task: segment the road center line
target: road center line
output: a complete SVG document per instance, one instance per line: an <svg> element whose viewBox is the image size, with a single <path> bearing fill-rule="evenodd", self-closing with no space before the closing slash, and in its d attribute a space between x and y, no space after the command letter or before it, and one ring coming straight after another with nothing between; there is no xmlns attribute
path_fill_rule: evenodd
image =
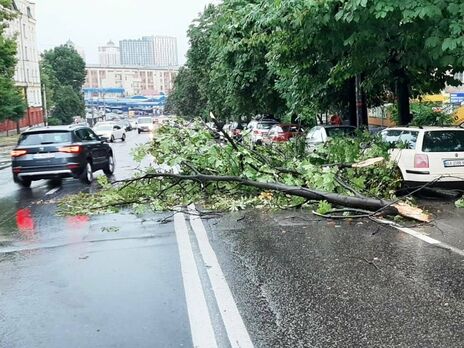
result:
<svg viewBox="0 0 464 348"><path fill-rule="evenodd" d="M207 272L219 309L230 343L233 348L252 348L253 345L247 329L239 312L235 301L225 278L214 251L210 243L204 226L200 217L193 214L190 217L190 222L198 243L201 254L205 263L208 267ZM194 207L190 206L189 209L192 213L195 213Z"/></svg>
<svg viewBox="0 0 464 348"><path fill-rule="evenodd" d="M464 256L464 250L459 249L448 244L435 239L428 236L422 233L417 231L410 228L400 226L393 222L381 219L377 219L383 223L388 224L398 230L409 235L421 240L429 244L448 250L453 252L461 256Z"/></svg>
<svg viewBox="0 0 464 348"><path fill-rule="evenodd" d="M52 195L57 192L61 189L61 186L57 186L59 187L56 187L52 189L45 194L46 196L51 195Z"/></svg>
<svg viewBox="0 0 464 348"><path fill-rule="evenodd" d="M202 286L196 265L189 237L187 225L183 213L177 213L174 217L174 225L177 241L180 259L182 275L187 306L192 337L193 346L197 348L213 348L217 347L217 343Z"/></svg>

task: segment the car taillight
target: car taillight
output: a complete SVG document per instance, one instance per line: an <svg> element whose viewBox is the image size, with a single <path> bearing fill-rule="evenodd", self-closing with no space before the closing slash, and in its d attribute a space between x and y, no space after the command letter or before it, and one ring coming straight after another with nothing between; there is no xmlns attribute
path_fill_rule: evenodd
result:
<svg viewBox="0 0 464 348"><path fill-rule="evenodd" d="M260 134L260 131L259 130L255 130L254 133L255 134Z"/></svg>
<svg viewBox="0 0 464 348"><path fill-rule="evenodd" d="M70 153L80 153L81 151L81 147L79 146L68 146L64 147L58 148L59 152Z"/></svg>
<svg viewBox="0 0 464 348"><path fill-rule="evenodd" d="M27 152L26 150L14 150L10 152L12 158L13 157L19 157L24 155L28 153Z"/></svg>
<svg viewBox="0 0 464 348"><path fill-rule="evenodd" d="M416 154L414 158L414 168L429 168L429 159L427 155L423 154Z"/></svg>

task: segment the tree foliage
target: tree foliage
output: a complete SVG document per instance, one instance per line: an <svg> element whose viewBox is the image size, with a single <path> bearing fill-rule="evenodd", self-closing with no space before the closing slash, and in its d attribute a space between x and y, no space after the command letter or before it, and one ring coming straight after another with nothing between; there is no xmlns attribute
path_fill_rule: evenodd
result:
<svg viewBox="0 0 464 348"><path fill-rule="evenodd" d="M409 97L436 92L448 85L456 84L453 74L464 70L464 28L463 24L464 4L458 0L230 0L224 0L221 4L208 6L200 17L191 26L189 32L191 47L187 55L187 66L190 80L195 82L184 93L199 95L195 110L196 116L205 115L211 111L221 119L236 119L264 113L273 113L280 117L296 113L307 120L324 111L352 114L355 106L354 93L354 77L361 77L367 103L373 107L397 99L401 123L409 122ZM180 104L183 99L179 95L175 98ZM178 95L185 90L178 87Z"/></svg>
<svg viewBox="0 0 464 348"><path fill-rule="evenodd" d="M14 38L7 38L5 34L5 30L8 25L7 21L12 20L15 14L7 9L11 8L11 1L7 0L2 0L0 3L0 121L7 119L14 120L18 120L23 117L26 109L26 105L22 93L16 86L13 78L17 61L16 56L16 43Z"/></svg>
<svg viewBox="0 0 464 348"><path fill-rule="evenodd" d="M367 196L383 198L392 198L401 183L393 164L386 162L371 168L349 168L334 164L354 162L378 156L388 156L388 147L378 139L362 133L356 138L333 139L331 143L319 149L317 154L312 155L302 152L295 151L296 141L269 147L258 147L252 150L245 145L222 144L217 142L200 122L193 127L181 122L174 127L164 126L158 131L152 142L138 149L135 154L136 159L141 160L147 156L153 159L156 165L136 173L133 179L126 182L111 184L104 176L100 181L104 189L96 194L72 196L61 203L62 213L89 214L100 212L113 211L121 205L130 205L138 210L148 207L155 210L167 210L194 202L219 210L234 210L249 207L263 207L274 208L304 204L306 200L287 193L272 192L255 187L227 181L202 185L198 180L181 181L175 178L151 178L148 176L164 170L177 172L184 175L193 175L200 174L236 178L260 183L281 184L299 188L306 188L350 196L355 194L340 182L348 183L354 190Z"/></svg>
<svg viewBox="0 0 464 348"><path fill-rule="evenodd" d="M61 45L43 53L40 66L42 81L45 87L45 91L47 98L47 107L52 118L49 121L54 124L65 124L72 123L72 116L83 116L85 112L84 102L81 90L85 80L86 73L84 60L72 46L66 45Z"/></svg>

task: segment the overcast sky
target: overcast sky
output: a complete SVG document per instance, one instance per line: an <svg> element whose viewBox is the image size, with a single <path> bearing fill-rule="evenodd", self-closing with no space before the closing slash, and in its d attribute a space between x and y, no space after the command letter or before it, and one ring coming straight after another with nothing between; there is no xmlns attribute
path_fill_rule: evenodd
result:
<svg viewBox="0 0 464 348"><path fill-rule="evenodd" d="M70 39L77 45L84 49L88 63L98 63L97 47L111 40L117 43L122 39L133 39L153 35L165 35L178 37L179 59L182 65L185 61L185 54L188 48L188 41L186 35L187 28L208 3L217 3L219 0L35 0L37 16L37 31L39 50L45 50L64 43Z"/></svg>

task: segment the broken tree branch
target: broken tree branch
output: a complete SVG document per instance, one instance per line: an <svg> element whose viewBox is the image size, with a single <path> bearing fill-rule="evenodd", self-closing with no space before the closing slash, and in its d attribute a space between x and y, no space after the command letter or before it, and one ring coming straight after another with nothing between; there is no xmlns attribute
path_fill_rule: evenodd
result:
<svg viewBox="0 0 464 348"><path fill-rule="evenodd" d="M151 173L139 178L139 180L144 180L156 178L166 178L184 181L192 181L200 183L219 182L229 182L258 188L264 190L276 191L291 195L302 197L311 200L325 200L332 204L351 208L367 210L388 215L400 215L423 222L428 222L432 219L421 210L405 204L401 205L390 201L379 199L364 197L356 197L342 195L330 192L326 192L300 187L287 185L279 183L259 182L236 176L225 176L198 174L192 175L185 175L169 173ZM411 209L405 209L406 206Z"/></svg>

